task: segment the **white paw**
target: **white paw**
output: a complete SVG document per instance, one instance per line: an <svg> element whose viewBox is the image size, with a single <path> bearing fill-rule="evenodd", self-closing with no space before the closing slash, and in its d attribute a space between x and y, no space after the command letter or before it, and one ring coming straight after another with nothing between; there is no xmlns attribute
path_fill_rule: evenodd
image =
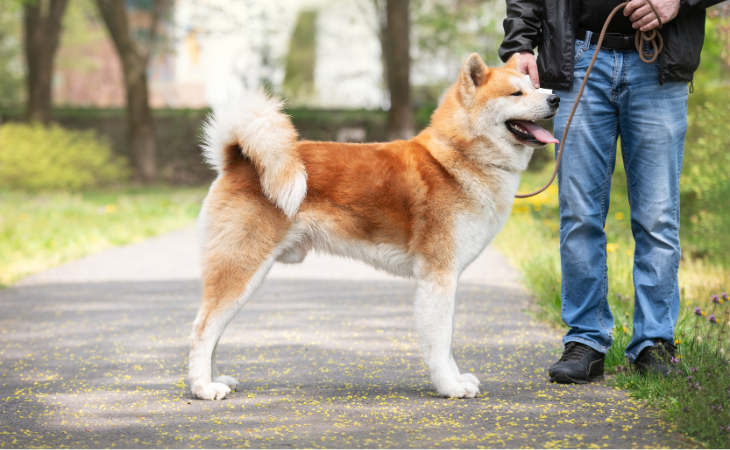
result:
<svg viewBox="0 0 730 450"><path fill-rule="evenodd" d="M479 389L473 384L469 382L461 382L442 388L436 390L441 394L446 397L457 398L473 398L479 394Z"/></svg>
<svg viewBox="0 0 730 450"><path fill-rule="evenodd" d="M220 383L226 385L230 388L231 391L235 391L238 385L239 384L237 380L231 377L227 376L219 376L212 381L215 383Z"/></svg>
<svg viewBox="0 0 730 450"><path fill-rule="evenodd" d="M466 392L465 398L473 398L477 396L480 392L478 386L468 381L459 383L465 388Z"/></svg>
<svg viewBox="0 0 730 450"><path fill-rule="evenodd" d="M460 382L468 382L476 386L480 386L480 382L477 377L470 373L464 373L457 376L457 380Z"/></svg>
<svg viewBox="0 0 730 450"><path fill-rule="evenodd" d="M208 384L194 385L192 391L193 395L199 399L206 400L220 400L225 398L227 394L231 392L231 388L227 385L222 383L206 383Z"/></svg>

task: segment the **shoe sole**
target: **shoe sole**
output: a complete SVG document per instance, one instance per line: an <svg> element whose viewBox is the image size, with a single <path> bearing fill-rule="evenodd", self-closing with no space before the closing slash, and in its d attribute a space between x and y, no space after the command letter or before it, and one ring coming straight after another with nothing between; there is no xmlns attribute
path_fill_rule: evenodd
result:
<svg viewBox="0 0 730 450"><path fill-rule="evenodd" d="M560 384L587 384L590 382L599 381L603 381L605 378L604 374L599 375L590 377L586 380L575 379L571 377L564 373L559 373L549 379L549 382L554 382Z"/></svg>

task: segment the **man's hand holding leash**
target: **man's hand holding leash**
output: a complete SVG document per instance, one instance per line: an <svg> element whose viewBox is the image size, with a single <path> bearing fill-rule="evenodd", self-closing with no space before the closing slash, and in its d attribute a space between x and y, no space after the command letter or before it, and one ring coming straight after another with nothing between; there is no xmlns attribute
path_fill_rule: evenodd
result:
<svg viewBox="0 0 730 450"><path fill-rule="evenodd" d="M629 17L633 24L633 28L644 32L649 31L657 27L659 23L651 7L646 0L632 0L624 9L624 15ZM653 3L658 12L661 19L664 24L674 19L678 15L680 4L680 0L654 0Z"/></svg>

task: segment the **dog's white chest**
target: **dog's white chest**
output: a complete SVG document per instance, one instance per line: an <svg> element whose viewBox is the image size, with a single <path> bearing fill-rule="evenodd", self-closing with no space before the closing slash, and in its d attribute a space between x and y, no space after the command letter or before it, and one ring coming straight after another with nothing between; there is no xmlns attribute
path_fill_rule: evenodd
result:
<svg viewBox="0 0 730 450"><path fill-rule="evenodd" d="M460 272L476 258L501 230L509 216L511 209L511 204L519 182L519 176L515 179L506 179L504 187L501 191L483 199L476 210L464 213L458 216L455 228L455 234L457 245L457 262Z"/></svg>

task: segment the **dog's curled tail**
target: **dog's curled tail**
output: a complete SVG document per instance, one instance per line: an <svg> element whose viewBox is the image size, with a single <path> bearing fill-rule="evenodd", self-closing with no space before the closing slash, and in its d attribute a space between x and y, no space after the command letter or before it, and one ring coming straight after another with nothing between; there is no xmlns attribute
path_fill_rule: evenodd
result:
<svg viewBox="0 0 730 450"><path fill-rule="evenodd" d="M232 151L237 158L239 152L251 160L259 175L263 192L269 200L282 210L291 219L295 215L306 194L307 188L307 173L296 149L297 133L289 117L282 112L283 102L266 94L263 89L246 91L213 108L213 112L204 123L203 148L204 159L220 173L224 172Z"/></svg>

